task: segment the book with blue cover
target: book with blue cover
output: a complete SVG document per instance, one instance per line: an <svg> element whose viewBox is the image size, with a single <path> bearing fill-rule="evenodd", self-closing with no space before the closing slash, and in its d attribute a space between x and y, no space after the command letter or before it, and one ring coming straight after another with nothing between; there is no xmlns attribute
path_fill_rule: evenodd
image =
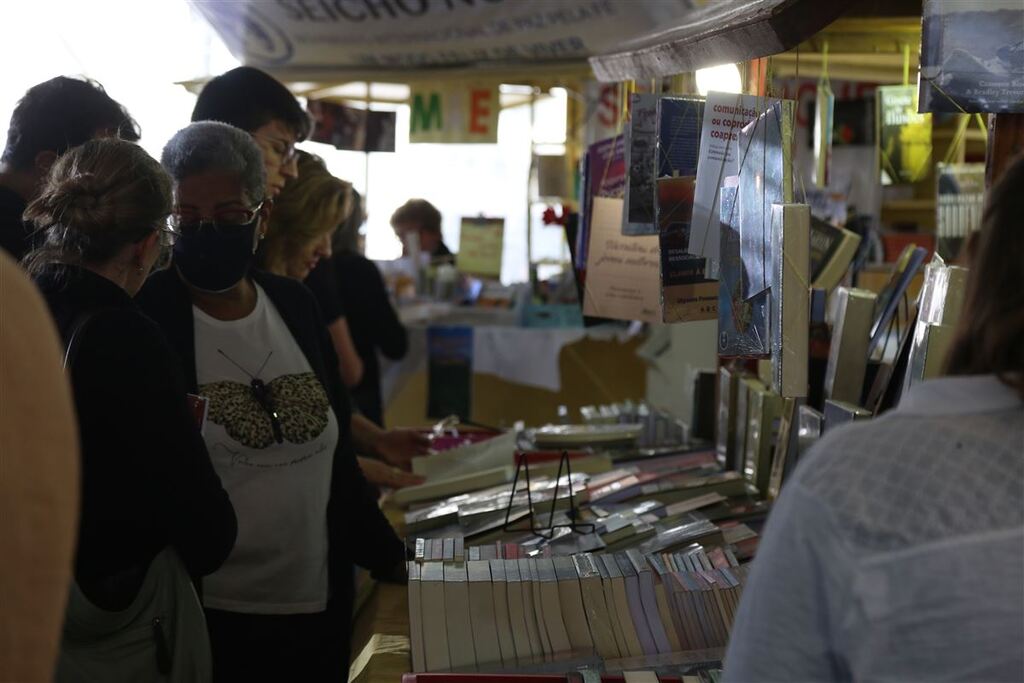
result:
<svg viewBox="0 0 1024 683"><path fill-rule="evenodd" d="M655 210L659 236L663 307L663 321L668 322L682 322L696 320L714 320L717 316L717 282L706 278L704 257L689 253L687 249L693 213L695 187L705 103L699 98L661 97L658 104L657 171Z"/></svg>

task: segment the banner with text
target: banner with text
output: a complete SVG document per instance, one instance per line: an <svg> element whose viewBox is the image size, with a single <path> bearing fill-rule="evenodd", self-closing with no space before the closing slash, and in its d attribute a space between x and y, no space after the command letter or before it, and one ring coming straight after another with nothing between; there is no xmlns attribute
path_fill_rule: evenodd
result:
<svg viewBox="0 0 1024 683"><path fill-rule="evenodd" d="M498 84L438 84L434 85L413 85L410 96L410 143L496 143L498 119L500 109Z"/></svg>
<svg viewBox="0 0 1024 683"><path fill-rule="evenodd" d="M384 69L473 64L581 60L654 35L668 25L678 25L691 14L696 0L633 0L629 3L612 0L390 0L234 0L189 0L212 25L235 56L253 66L319 70Z"/></svg>

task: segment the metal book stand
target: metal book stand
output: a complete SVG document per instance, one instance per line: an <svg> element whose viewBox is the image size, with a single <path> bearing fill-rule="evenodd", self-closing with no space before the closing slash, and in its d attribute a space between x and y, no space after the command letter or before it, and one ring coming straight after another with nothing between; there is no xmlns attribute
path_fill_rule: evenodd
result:
<svg viewBox="0 0 1024 683"><path fill-rule="evenodd" d="M594 524L578 521L579 513L572 486L570 458L567 450L563 450L560 458L547 526L538 528L533 506L528 455L525 451L518 454L517 465L503 527L503 532L527 531L523 528L513 528L518 519L510 521L521 471L525 472L529 526L528 530L533 534L548 540L553 540L555 529L568 528L573 532L582 534L591 533L597 528ZM567 515L570 521L568 524L554 524L561 478L564 468L569 494L569 508Z"/></svg>

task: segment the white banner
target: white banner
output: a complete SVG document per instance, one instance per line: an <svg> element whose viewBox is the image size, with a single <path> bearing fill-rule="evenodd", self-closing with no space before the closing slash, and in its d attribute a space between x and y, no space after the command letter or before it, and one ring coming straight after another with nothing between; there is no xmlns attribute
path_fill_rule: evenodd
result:
<svg viewBox="0 0 1024 683"><path fill-rule="evenodd" d="M692 0L391 0L191 0L191 4L207 18L236 57L253 66L315 70L376 69L504 63L576 61L614 50L657 33L665 27L681 24L698 1Z"/></svg>

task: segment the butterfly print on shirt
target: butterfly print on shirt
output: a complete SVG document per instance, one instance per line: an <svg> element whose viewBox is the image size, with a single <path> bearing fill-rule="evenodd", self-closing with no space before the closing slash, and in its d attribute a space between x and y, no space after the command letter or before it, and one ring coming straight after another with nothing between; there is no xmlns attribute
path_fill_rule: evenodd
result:
<svg viewBox="0 0 1024 683"><path fill-rule="evenodd" d="M282 435L286 441L296 444L306 443L318 437L328 425L329 399L314 372L281 376L266 384L280 420ZM200 394L211 400L208 419L224 428L230 437L247 447L261 449L270 446L275 440L271 418L253 395L250 385L231 381L221 381L199 386Z"/></svg>

